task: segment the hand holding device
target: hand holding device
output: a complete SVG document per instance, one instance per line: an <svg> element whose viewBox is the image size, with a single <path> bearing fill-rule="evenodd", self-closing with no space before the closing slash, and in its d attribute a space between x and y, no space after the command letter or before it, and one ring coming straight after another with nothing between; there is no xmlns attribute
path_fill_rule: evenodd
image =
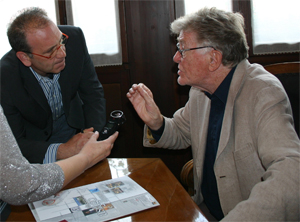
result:
<svg viewBox="0 0 300 222"><path fill-rule="evenodd" d="M118 130L119 126L125 122L126 120L125 116L123 112L119 110L115 110L110 113L110 117L108 121L101 131L99 132L99 136L98 140L102 140L106 139L110 136L116 131Z"/></svg>

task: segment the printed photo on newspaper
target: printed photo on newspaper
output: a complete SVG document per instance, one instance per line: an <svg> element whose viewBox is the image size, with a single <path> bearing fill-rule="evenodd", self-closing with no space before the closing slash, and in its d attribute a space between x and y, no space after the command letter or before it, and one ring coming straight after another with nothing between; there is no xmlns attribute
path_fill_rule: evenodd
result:
<svg viewBox="0 0 300 222"><path fill-rule="evenodd" d="M158 201L149 193L132 179L126 176L122 177L95 183L62 191L45 199L28 204L36 220L45 222L50 221L62 221L66 222L75 221L105 221L125 216L127 215L154 207L159 206Z"/></svg>

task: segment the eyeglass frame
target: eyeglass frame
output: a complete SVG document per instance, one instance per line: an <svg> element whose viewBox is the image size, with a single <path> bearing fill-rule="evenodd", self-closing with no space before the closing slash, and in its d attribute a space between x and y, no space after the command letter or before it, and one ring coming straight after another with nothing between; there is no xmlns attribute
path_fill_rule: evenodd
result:
<svg viewBox="0 0 300 222"><path fill-rule="evenodd" d="M179 42L176 44L177 50L180 54L183 59L183 54L182 53L184 52L198 49L207 48L211 47L212 48L215 50L216 50L215 47L211 46L205 46L192 48L186 49L180 49L180 43Z"/></svg>
<svg viewBox="0 0 300 222"><path fill-rule="evenodd" d="M28 53L38 56L48 59L51 59L53 54L55 53L53 52L57 52L62 46L65 46L69 37L69 36L63 33L62 32L62 37L66 37L63 39L61 39L61 42L57 48L56 46L56 49L52 51L52 53L48 56L41 55L36 53L29 52L23 51L26 53Z"/></svg>

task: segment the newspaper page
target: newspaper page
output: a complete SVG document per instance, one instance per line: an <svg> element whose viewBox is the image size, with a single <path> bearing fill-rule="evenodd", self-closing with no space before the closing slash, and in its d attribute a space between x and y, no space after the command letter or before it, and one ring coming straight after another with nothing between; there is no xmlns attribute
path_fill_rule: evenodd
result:
<svg viewBox="0 0 300 222"><path fill-rule="evenodd" d="M36 220L45 222L56 221L66 222L77 221L105 221L117 218L154 207L159 206L158 201L149 193L132 179L126 176L118 178L112 179L78 187L62 191L48 198L28 204Z"/></svg>

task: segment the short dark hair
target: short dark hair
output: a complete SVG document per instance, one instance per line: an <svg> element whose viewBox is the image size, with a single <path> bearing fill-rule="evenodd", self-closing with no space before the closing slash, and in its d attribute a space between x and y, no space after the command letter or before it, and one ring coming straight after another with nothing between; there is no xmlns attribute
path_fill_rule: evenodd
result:
<svg viewBox="0 0 300 222"><path fill-rule="evenodd" d="M32 29L38 29L43 28L48 25L51 20L49 19L46 11L40 8L36 7L29 7L31 8L26 8L20 11L18 16L10 23L7 30L7 34L9 42L11 46L16 52L18 51L31 52L31 47L28 45L26 37L26 32L30 31Z"/></svg>
<svg viewBox="0 0 300 222"><path fill-rule="evenodd" d="M216 49L223 53L223 57L222 64L226 66L234 66L244 59L248 57L248 48L246 37L244 30L244 18L240 13L226 12L213 7L214 8L203 8L198 11L184 16L179 18L171 23L171 32L178 35L182 31L191 31L196 33L199 42L211 45Z"/></svg>

